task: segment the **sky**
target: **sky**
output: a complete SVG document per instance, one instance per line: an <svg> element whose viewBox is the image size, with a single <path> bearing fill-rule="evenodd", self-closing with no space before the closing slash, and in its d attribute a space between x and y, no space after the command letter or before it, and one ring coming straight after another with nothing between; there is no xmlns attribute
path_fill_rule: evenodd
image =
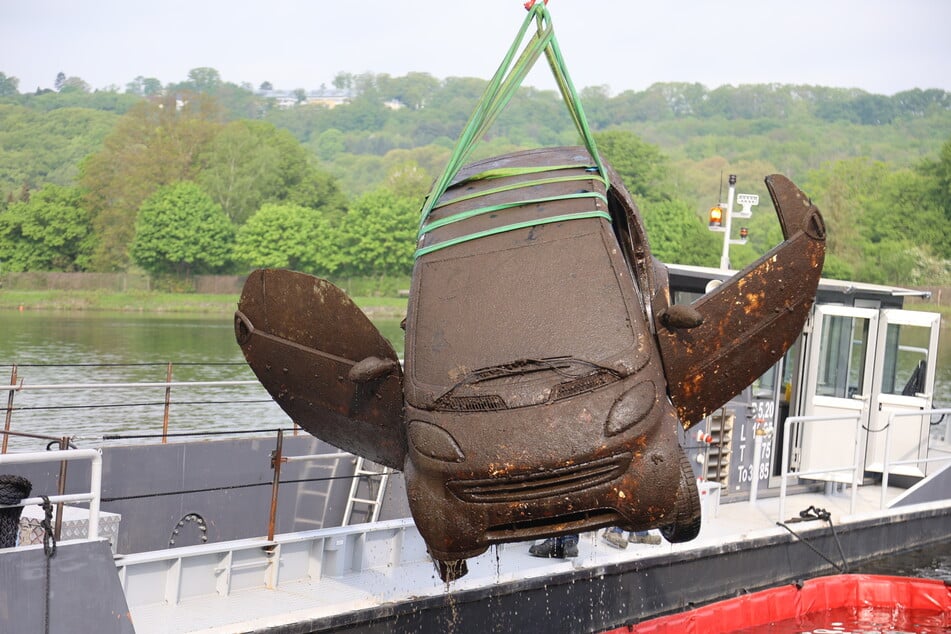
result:
<svg viewBox="0 0 951 634"><path fill-rule="evenodd" d="M492 77L525 17L524 0L332 0L242 2L238 0L0 0L0 72L18 78L21 93L52 87L58 72L84 79L94 90L116 85L121 90L137 76L158 78L163 84L185 81L191 68L214 67L224 81L257 86L267 80L277 89L330 87L338 72L400 75L420 71L436 77ZM778 83L853 88L888 95L915 88L951 90L951 0L550 0L549 7L556 37L575 87L606 86L612 96L627 90L641 91L658 82L697 82L711 89L724 85ZM546 89L555 87L545 63L539 63L524 84Z"/></svg>

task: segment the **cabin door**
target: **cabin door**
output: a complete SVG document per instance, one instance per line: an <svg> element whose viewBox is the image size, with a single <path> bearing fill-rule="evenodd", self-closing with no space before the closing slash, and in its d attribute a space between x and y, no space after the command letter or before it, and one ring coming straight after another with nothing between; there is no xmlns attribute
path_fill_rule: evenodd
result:
<svg viewBox="0 0 951 634"><path fill-rule="evenodd" d="M832 417L850 414L859 414L863 426L867 427L873 382L876 339L880 310L842 306L817 305L814 313L812 330L808 337L805 358L805 378L801 411L804 416ZM834 469L850 466L855 461L856 443L862 444L859 455L864 455L864 432L857 433L856 420L830 420L799 423L790 436L800 451L794 451L792 465L798 465L798 471L818 471L825 468ZM825 474L808 476L814 479L851 483L853 474L847 471L831 471Z"/></svg>
<svg viewBox="0 0 951 634"><path fill-rule="evenodd" d="M938 313L886 309L881 311L877 336L877 362L874 375L874 391L869 415L870 419L866 455L866 471L883 472L887 428L891 414L916 412L932 408L940 317ZM926 458L930 428L930 417L926 415L914 416L900 416L892 419L888 442L889 473L921 477L925 475L924 465L911 464L890 466L892 462Z"/></svg>

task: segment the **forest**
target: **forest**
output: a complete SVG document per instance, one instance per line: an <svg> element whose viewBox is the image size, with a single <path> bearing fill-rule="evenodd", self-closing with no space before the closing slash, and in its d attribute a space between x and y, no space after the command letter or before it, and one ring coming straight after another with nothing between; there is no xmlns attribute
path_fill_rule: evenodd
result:
<svg viewBox="0 0 951 634"><path fill-rule="evenodd" d="M24 271L144 271L175 288L196 273L245 273L258 266L287 267L335 279L345 276L404 276L410 274L419 207L486 87L486 80L412 73L405 76L337 74L333 91L346 96L341 104L311 103L304 89L289 91L295 102L278 101L267 82L258 87L224 81L214 68L194 68L184 81L163 85L153 78L137 77L123 89L93 90L80 78L58 75L54 89L20 94L16 77L0 72L0 273ZM737 191L761 196L747 224L748 243L731 248L731 267L741 268L782 240L763 182L765 175L779 172L793 179L822 209L829 231L826 277L905 286L951 283L951 92L920 88L885 97L855 89L768 84L708 88L699 84L664 83L613 95L604 87L584 87L579 94L600 151L619 173L642 211L654 253L664 262L718 266L723 235L707 231L707 210L725 201L727 176L737 175ZM578 144L577 133L558 92L522 87L475 151L475 159L532 147Z"/></svg>

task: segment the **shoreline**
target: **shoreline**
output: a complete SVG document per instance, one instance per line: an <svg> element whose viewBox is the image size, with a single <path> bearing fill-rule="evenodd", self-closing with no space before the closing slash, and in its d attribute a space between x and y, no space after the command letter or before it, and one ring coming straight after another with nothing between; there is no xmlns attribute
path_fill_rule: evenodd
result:
<svg viewBox="0 0 951 634"><path fill-rule="evenodd" d="M230 315L235 311L239 295L225 295L139 291L124 292L82 291L22 291L0 290L0 311L82 311L179 314ZM407 298L377 297L353 297L353 301L370 317L381 318L402 318L406 312Z"/></svg>

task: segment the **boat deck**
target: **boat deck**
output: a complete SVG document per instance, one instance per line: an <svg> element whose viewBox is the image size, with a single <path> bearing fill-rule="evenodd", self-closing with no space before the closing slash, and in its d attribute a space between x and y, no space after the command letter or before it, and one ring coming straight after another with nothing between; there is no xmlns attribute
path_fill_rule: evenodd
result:
<svg viewBox="0 0 951 634"><path fill-rule="evenodd" d="M854 513L850 488L786 496L784 513L793 518L809 506L829 511L835 533L826 521L816 520L786 524L797 536L778 524L781 500L777 497L717 504L715 497L705 501L701 535L687 544L631 545L622 550L606 544L596 532L581 535L578 557L566 560L531 557L526 543L504 544L468 561L469 574L450 584L441 582L410 519L277 536L272 547L257 539L125 556L117 561L136 633L207 632L399 631L448 618L443 629L470 632L479 615L475 603L495 602L494 611L522 608L524 616L536 611L538 601L552 602L541 613L559 619L559 585L600 585L616 579L620 588L639 584L637 615L611 614L580 618L577 631L597 631L670 611L687 604L754 589L742 569L780 568L766 582L831 570L842 562L841 551L851 561L916 547L907 537L914 533L924 544L936 541L951 528L951 501L929 502L882 510L880 486L862 486L856 491ZM858 544L860 527L892 525L905 533L903 548L878 535L875 548ZM738 556L738 571L725 578L716 578L714 556L728 569L730 556ZM692 593L685 587L700 570L707 570L704 592ZM781 545L780 565L770 561L768 552ZM885 493L889 503L907 492L894 488ZM476 621L481 631L505 631L497 627ZM682 584L671 605L670 582ZM911 520L925 522L912 534ZM674 574L683 563L683 570L672 579L656 575Z"/></svg>

